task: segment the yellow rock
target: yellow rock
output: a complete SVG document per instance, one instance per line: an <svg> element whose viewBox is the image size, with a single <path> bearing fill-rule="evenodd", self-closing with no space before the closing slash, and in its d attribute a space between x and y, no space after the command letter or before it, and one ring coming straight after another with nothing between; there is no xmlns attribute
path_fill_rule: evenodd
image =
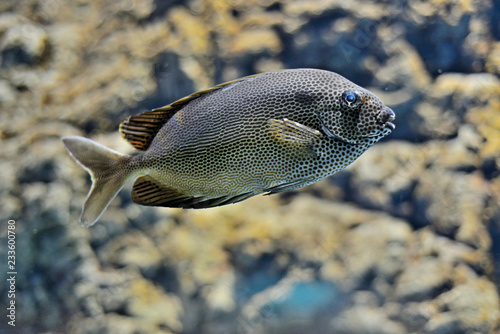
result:
<svg viewBox="0 0 500 334"><path fill-rule="evenodd" d="M130 289L131 296L128 300L126 308L128 313L133 316L147 319L148 323L160 325L165 324L176 333L182 331L182 323L179 321L182 314L182 307L181 302L176 296L165 293L163 289L157 287L149 281L140 278L131 282Z"/></svg>
<svg viewBox="0 0 500 334"><path fill-rule="evenodd" d="M467 115L467 120L477 127L478 132L482 135L485 140L485 144L481 146L479 153L481 158L496 157L500 156L500 99L498 94L496 97L492 96L486 106L473 109ZM500 91L500 84L499 89Z"/></svg>
<svg viewBox="0 0 500 334"><path fill-rule="evenodd" d="M489 72L499 74L500 72L500 42L496 42L492 44L492 49L486 61L485 67Z"/></svg>
<svg viewBox="0 0 500 334"><path fill-rule="evenodd" d="M265 29L256 29L254 30L244 30L230 43L228 53L232 56L258 52L267 50L274 54L278 53L282 50L281 42L275 32Z"/></svg>

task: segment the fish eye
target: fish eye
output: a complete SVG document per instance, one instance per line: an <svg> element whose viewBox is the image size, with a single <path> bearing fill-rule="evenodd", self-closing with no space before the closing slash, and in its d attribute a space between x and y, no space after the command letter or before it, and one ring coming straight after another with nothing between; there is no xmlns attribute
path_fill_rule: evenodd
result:
<svg viewBox="0 0 500 334"><path fill-rule="evenodd" d="M342 100L344 103L346 105L351 108L354 108L358 106L362 101L362 100L358 92L354 91L345 91L342 95Z"/></svg>

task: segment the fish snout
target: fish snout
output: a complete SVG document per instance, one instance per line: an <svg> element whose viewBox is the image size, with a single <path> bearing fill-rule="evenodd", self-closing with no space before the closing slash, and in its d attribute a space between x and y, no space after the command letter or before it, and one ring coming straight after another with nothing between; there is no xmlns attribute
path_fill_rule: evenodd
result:
<svg viewBox="0 0 500 334"><path fill-rule="evenodd" d="M390 129L391 131L395 129L395 125L391 122L395 120L395 114L391 108L385 107L380 113L378 116L379 121L385 126L383 127Z"/></svg>

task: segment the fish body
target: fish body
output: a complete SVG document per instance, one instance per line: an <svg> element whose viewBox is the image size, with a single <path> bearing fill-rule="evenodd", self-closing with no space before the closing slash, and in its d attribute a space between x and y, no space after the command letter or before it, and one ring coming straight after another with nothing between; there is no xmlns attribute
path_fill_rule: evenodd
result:
<svg viewBox="0 0 500 334"><path fill-rule="evenodd" d="M142 153L129 156L117 153L87 139L79 137L67 137L62 140L70 153L92 176L93 184L80 219L85 226L90 226L97 220L111 200L127 181L138 177L132 191L132 201L145 205L190 208L205 208L238 202L261 193L271 194L299 188L329 176L349 165L367 149L393 130L394 113L373 94L333 72L311 69L297 69L264 73L228 82L191 95L164 107L130 117L120 125L121 135Z"/></svg>

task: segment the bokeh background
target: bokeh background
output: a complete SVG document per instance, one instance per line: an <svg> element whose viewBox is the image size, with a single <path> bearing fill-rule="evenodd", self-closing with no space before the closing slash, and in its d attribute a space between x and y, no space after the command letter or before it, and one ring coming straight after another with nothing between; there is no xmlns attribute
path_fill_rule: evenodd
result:
<svg viewBox="0 0 500 334"><path fill-rule="evenodd" d="M163 333L167 334L322 333L499 333L500 219L500 2L493 0L352 0L143 0L2 0L0 4L0 282L1 333ZM396 131L366 152L346 170L312 186L279 196L257 197L238 204L207 210L184 210L143 207L131 203L129 184L114 200L98 224L86 230L77 221L90 184L89 176L64 152L60 136L83 135L124 153L134 150L119 137L118 124L129 115L163 105L211 85L258 72L297 67L311 67L334 71L371 90L396 112ZM6 228L8 219L16 220L17 324L14 330L6 321Z"/></svg>

